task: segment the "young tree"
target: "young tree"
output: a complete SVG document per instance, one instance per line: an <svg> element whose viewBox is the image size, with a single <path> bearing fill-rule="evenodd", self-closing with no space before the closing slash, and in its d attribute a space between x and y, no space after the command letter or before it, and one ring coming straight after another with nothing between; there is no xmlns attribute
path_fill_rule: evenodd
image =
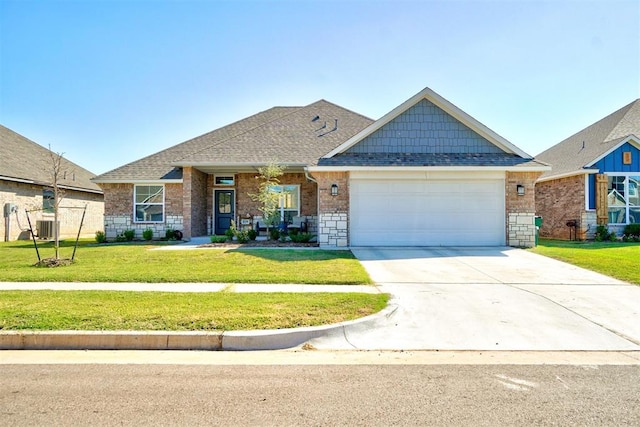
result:
<svg viewBox="0 0 640 427"><path fill-rule="evenodd" d="M278 164L274 162L270 162L269 164L258 169L259 174L256 178L260 180L259 187L259 192L254 194L250 193L248 195L251 199L260 203L258 210L262 213L264 222L267 227L267 232L269 232L269 228L280 219L279 208L280 195L272 190L272 187L279 184L279 177L282 176L286 167Z"/></svg>
<svg viewBox="0 0 640 427"><path fill-rule="evenodd" d="M68 171L63 168L63 153L54 153L49 145L49 158L50 164L48 169L50 180L50 186L52 187L54 196L53 201L54 224L53 228L54 234L54 241L55 259L59 260L59 230L58 226L59 218L59 208L64 196L64 190L60 186L62 180Z"/></svg>

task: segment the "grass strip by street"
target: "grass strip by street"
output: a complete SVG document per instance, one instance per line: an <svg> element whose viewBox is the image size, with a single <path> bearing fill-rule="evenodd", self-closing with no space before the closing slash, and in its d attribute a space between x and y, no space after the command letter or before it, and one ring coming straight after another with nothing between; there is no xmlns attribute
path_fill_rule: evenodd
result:
<svg viewBox="0 0 640 427"><path fill-rule="evenodd" d="M183 293L103 291L59 291L39 290L35 291L0 291L0 330L36 330L41 331L74 330L191 331L216 331L277 329L324 325L356 319L378 312L386 306L389 296L384 294L340 293Z"/></svg>
<svg viewBox="0 0 640 427"><path fill-rule="evenodd" d="M84 239L78 248L75 261L72 265L54 268L34 267L37 258L32 242L24 241L0 243L0 281L33 282L110 282L171 283L188 282L255 283L342 284L348 285L373 283L367 273L350 251L305 250L285 249L198 249L183 251L150 251L163 243L107 245L97 245ZM41 258L53 256L53 243L39 243ZM73 241L64 241L61 246L61 257L70 257L73 250Z"/></svg>
<svg viewBox="0 0 640 427"><path fill-rule="evenodd" d="M541 239L538 246L529 250L532 252L572 264L584 268L604 274L629 283L640 284L640 243L606 242L593 242L565 241Z"/></svg>

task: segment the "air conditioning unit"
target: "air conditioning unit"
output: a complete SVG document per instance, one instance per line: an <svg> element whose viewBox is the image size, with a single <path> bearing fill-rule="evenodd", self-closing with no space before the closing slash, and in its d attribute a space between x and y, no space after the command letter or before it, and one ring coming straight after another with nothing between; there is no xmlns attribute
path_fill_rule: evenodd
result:
<svg viewBox="0 0 640 427"><path fill-rule="evenodd" d="M37 237L41 239L50 239L54 238L54 220L37 220L36 225ZM57 226L59 235L60 225L58 221Z"/></svg>

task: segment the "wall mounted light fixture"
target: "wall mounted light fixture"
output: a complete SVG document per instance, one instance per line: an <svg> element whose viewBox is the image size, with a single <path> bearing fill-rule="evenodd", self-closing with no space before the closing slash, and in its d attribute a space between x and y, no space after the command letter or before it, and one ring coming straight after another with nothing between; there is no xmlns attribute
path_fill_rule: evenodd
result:
<svg viewBox="0 0 640 427"><path fill-rule="evenodd" d="M337 196L338 194L338 185L334 183L334 184L331 185L331 195L333 196Z"/></svg>
<svg viewBox="0 0 640 427"><path fill-rule="evenodd" d="M520 184L519 183L516 187L517 191L517 195L521 196L525 195L525 186Z"/></svg>

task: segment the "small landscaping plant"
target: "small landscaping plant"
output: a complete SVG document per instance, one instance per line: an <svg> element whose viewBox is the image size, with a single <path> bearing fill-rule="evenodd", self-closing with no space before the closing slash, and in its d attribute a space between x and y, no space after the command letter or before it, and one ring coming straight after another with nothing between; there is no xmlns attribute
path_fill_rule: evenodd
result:
<svg viewBox="0 0 640 427"><path fill-rule="evenodd" d="M175 240L175 231L171 228L167 228L165 231L165 236L166 240Z"/></svg>
<svg viewBox="0 0 640 427"><path fill-rule="evenodd" d="M124 234L122 233L121 233L116 236L116 242L126 242L127 240Z"/></svg>
<svg viewBox="0 0 640 427"><path fill-rule="evenodd" d="M126 241L132 241L135 237L135 231L136 230L128 229L123 232L124 238L125 236Z"/></svg>
<svg viewBox="0 0 640 427"><path fill-rule="evenodd" d="M242 244L247 243L249 240L248 231L246 230L236 230L235 232L235 236L238 242Z"/></svg>
<svg viewBox="0 0 640 427"><path fill-rule="evenodd" d="M231 241L233 240L235 233L234 229L232 228L230 228L225 231L226 240Z"/></svg>
<svg viewBox="0 0 640 427"><path fill-rule="evenodd" d="M153 230L150 228L148 228L144 230L142 234L143 238L143 239L148 241L153 239Z"/></svg>
<svg viewBox="0 0 640 427"><path fill-rule="evenodd" d="M290 232L289 237L293 243L308 243L315 237L313 234L309 233L301 233L297 232L295 233L291 233Z"/></svg>
<svg viewBox="0 0 640 427"><path fill-rule="evenodd" d="M280 231L276 228L270 228L269 231L269 235L271 240L278 240L280 237Z"/></svg>
<svg viewBox="0 0 640 427"><path fill-rule="evenodd" d="M622 237L623 241L628 242L640 242L640 224L636 223L632 224L629 224L625 226Z"/></svg>
<svg viewBox="0 0 640 427"><path fill-rule="evenodd" d="M96 231L95 237L95 241L100 244L100 243L104 243L107 241L106 236L106 234L102 231Z"/></svg>
<svg viewBox="0 0 640 427"><path fill-rule="evenodd" d="M222 236L218 235L211 235L210 238L211 243L225 243L227 240L227 236L225 235Z"/></svg>
<svg viewBox="0 0 640 427"><path fill-rule="evenodd" d="M254 241L256 240L258 233L256 230L252 229L248 230L247 232L249 240Z"/></svg>
<svg viewBox="0 0 640 427"><path fill-rule="evenodd" d="M612 231L610 232L608 228L604 225L600 225L596 227L595 240L599 242L606 241L616 241L617 239L616 233Z"/></svg>

